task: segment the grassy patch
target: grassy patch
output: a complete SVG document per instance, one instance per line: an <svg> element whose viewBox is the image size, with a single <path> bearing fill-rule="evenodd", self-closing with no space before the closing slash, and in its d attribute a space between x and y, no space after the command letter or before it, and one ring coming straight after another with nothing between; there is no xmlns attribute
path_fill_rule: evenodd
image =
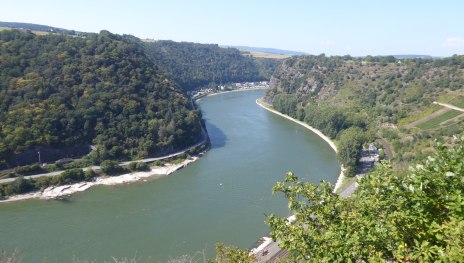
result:
<svg viewBox="0 0 464 263"><path fill-rule="evenodd" d="M18 30L29 31L35 34L36 35L44 35L53 34L50 32L41 31L33 30L27 30L15 28L4 27L0 27L0 31L7 30Z"/></svg>
<svg viewBox="0 0 464 263"><path fill-rule="evenodd" d="M464 108L464 96L459 96L455 98L454 98L448 102L448 103L457 107Z"/></svg>
<svg viewBox="0 0 464 263"><path fill-rule="evenodd" d="M289 55L281 54L266 53L262 52L251 51L253 52L248 52L254 57L259 58L263 58L280 59L284 59L292 56Z"/></svg>
<svg viewBox="0 0 464 263"><path fill-rule="evenodd" d="M423 111L416 115L409 116L400 120L399 122L399 126L403 126L408 124L422 119L435 112L436 111L440 110L442 107L434 104L432 105Z"/></svg>
<svg viewBox="0 0 464 263"><path fill-rule="evenodd" d="M457 116L464 113L455 110L451 110L447 112L430 120L419 125L417 127L423 130L427 130L430 129L435 128L441 124L441 123L446 121Z"/></svg>

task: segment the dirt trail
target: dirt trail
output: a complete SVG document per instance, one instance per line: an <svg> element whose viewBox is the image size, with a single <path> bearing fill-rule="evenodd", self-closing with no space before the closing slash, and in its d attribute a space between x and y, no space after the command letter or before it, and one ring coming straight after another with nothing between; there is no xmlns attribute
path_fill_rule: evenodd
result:
<svg viewBox="0 0 464 263"><path fill-rule="evenodd" d="M416 126L426 122L447 112L451 110L448 108L443 108L421 119L410 123L406 125L405 124L405 128L410 129Z"/></svg>

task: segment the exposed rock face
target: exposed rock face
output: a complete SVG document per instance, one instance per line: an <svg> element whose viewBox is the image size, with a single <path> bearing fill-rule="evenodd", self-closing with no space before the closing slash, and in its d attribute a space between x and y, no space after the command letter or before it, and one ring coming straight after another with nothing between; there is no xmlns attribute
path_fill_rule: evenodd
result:
<svg viewBox="0 0 464 263"><path fill-rule="evenodd" d="M377 57L355 58L347 56L341 57L336 56L328 57L323 55L315 56L311 55L292 57L284 60L276 70L270 81L270 91L267 96L267 100L271 102L277 93L295 94L299 101L305 101L309 98L318 101L329 101L341 91L344 91L343 99L353 100L358 99L360 103L373 105L376 103L398 109L398 105L407 105L422 102L427 105L437 98L437 94L442 93L444 89L457 90L461 89L464 84L464 56L455 56L441 60L423 59L399 60L392 57Z"/></svg>
<svg viewBox="0 0 464 263"><path fill-rule="evenodd" d="M303 56L301 57L293 57L284 61L271 78L270 83L271 91L269 95L271 98L273 94L280 93L296 94L298 97L309 96L321 99L325 97L334 95L338 89L337 82L327 80L330 79L331 73L335 73L340 70L335 68L336 64L331 65L328 67L322 63L326 64L326 58L321 56ZM340 60L340 64L344 64L344 62ZM321 64L321 59L323 60Z"/></svg>

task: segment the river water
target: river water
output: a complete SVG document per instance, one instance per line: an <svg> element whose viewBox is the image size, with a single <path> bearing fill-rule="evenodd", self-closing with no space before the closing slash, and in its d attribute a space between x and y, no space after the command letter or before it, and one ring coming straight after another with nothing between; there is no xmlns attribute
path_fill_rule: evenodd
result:
<svg viewBox="0 0 464 263"><path fill-rule="evenodd" d="M126 185L95 187L64 200L30 200L0 205L0 250L18 250L24 262L71 262L75 259L103 262L114 257L138 257L140 262L165 262L170 258L204 251L207 257L214 257L214 247L217 242L248 248L260 237L268 233L269 229L264 223L267 214L275 213L281 216L288 216L286 199L279 195L272 195L272 187L278 181L282 181L287 171L294 171L301 179L316 183L322 180L335 182L340 170L335 153L323 140L301 126L273 114L256 105L255 100L265 94L263 90L229 93L203 98L198 103L202 111L212 143L212 149L196 162L170 176Z"/></svg>

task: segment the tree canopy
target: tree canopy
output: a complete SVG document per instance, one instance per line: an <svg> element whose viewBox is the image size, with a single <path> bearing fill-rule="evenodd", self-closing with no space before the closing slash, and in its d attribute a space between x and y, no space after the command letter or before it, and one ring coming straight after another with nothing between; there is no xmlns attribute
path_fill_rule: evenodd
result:
<svg viewBox="0 0 464 263"><path fill-rule="evenodd" d="M334 193L332 184L326 182L316 185L300 181L293 173L289 173L284 182L278 183L274 188L274 192L282 192L289 201L289 210L296 215L296 222L289 224L285 218L279 218L273 215L269 217L268 222L272 229L271 237L281 241L281 246L291 252L294 258L311 262L383 262L387 261L400 262L462 262L464 258L464 203L463 199L464 185L464 138L456 139L454 147L447 148L443 145L437 145L437 152L411 168L407 174L401 175L394 172L388 163L383 163L359 181L359 186L352 197L345 199Z"/></svg>
<svg viewBox="0 0 464 263"><path fill-rule="evenodd" d="M418 58L398 59L392 56L382 56L358 58L347 56L334 56L328 57L322 54L318 56L313 55L293 57L284 60L277 68L270 81L270 89L265 98L275 109L304 121L334 139L339 139L342 131L350 127L358 127L372 135L383 138L383 142L391 146L393 155L394 166L407 165L427 155L432 150L433 138L444 141L456 134L463 134L462 125L464 115L454 112L439 115L440 106L432 105L434 101L445 102L460 107L464 107L464 62L464 55L455 55L449 58L433 59ZM438 118L432 118L431 113L439 114ZM425 121L424 126L419 125L420 121Z"/></svg>
<svg viewBox="0 0 464 263"><path fill-rule="evenodd" d="M167 78L130 37L114 35L107 31L78 37L62 35L51 35L38 36L30 32L14 30L0 31L0 167L4 167L12 156L39 146L58 148L76 145L96 145L98 150L93 153L97 162L106 159L132 158L163 154L193 144L200 136L200 114L198 110L193 109L188 97L180 91L175 83Z"/></svg>
<svg viewBox="0 0 464 263"><path fill-rule="evenodd" d="M146 55L151 58L154 63L160 67L186 91L190 90L213 83L219 84L223 83L234 82L257 81L266 79L267 76L260 75L260 67L251 57L243 56L238 49L232 48L224 48L220 47L216 44L204 44L184 42L177 42L166 40L144 43ZM262 65L262 72L268 72L270 67L275 64L260 61L259 65Z"/></svg>

